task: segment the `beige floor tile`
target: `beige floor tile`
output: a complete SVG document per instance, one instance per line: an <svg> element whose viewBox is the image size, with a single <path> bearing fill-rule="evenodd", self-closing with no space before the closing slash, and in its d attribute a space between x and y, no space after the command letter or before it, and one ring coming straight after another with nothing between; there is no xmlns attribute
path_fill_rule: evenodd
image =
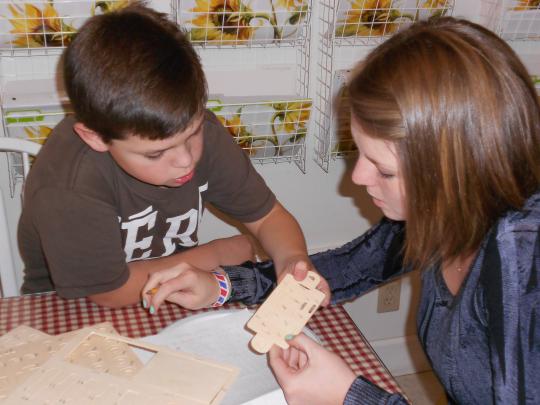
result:
<svg viewBox="0 0 540 405"><path fill-rule="evenodd" d="M412 374L396 377L396 380L400 386L404 391L413 405L447 405L447 401L443 389L434 373L430 371Z"/></svg>

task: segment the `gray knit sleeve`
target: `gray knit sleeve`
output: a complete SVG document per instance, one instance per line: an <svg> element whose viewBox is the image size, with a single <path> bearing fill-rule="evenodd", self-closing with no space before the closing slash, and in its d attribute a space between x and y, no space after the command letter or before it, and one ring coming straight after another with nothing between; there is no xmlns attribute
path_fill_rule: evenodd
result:
<svg viewBox="0 0 540 405"><path fill-rule="evenodd" d="M332 294L332 303L338 303L358 297L386 281L398 276L412 269L403 267L402 253L405 234L404 223L383 218L380 222L363 234L352 241L338 248L315 254L310 256L311 261L320 274L328 281Z"/></svg>
<svg viewBox="0 0 540 405"><path fill-rule="evenodd" d="M406 405L410 403L402 396L398 394L392 394L375 385L360 375L356 379L351 386L346 396L343 404L346 405L394 405Z"/></svg>
<svg viewBox="0 0 540 405"><path fill-rule="evenodd" d="M238 266L221 266L227 274L231 282L232 291L230 301L240 301L247 305L253 305L262 302L268 295L276 285L276 275L272 261L258 263L248 262Z"/></svg>

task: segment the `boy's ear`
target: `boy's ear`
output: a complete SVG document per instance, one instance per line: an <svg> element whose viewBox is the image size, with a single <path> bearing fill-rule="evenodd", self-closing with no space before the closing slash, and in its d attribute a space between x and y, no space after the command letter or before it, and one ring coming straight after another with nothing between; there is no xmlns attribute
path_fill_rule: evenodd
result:
<svg viewBox="0 0 540 405"><path fill-rule="evenodd" d="M74 130L85 143L92 149L98 152L104 152L108 151L109 147L102 139L100 135L96 132L90 129L80 122L76 122L73 127Z"/></svg>

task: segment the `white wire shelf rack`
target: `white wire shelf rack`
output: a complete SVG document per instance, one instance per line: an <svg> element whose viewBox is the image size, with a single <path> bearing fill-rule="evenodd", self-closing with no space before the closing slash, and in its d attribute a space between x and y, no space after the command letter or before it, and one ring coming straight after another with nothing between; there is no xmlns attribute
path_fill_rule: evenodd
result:
<svg viewBox="0 0 540 405"><path fill-rule="evenodd" d="M314 133L314 161L327 173L330 169L330 163L335 160L355 156L357 151L351 136L346 85L348 73L373 46L380 43L396 32L417 21L436 16L453 15L454 0L338 0L319 0L319 54L314 113L315 128Z"/></svg>
<svg viewBox="0 0 540 405"><path fill-rule="evenodd" d="M334 113L333 126L333 132L334 136L331 137L329 153L331 159L343 158L347 158L356 156L358 151L351 133L351 120L349 98L347 83L350 71L338 71L335 73L334 86L335 91L333 113Z"/></svg>
<svg viewBox="0 0 540 405"><path fill-rule="evenodd" d="M508 41L521 41L540 40L540 0L504 0L502 1L493 3L494 11L492 15L495 19L496 31L502 38Z"/></svg>
<svg viewBox="0 0 540 405"><path fill-rule="evenodd" d="M347 84L350 73L350 70L337 70L332 78L332 83L327 86L328 91L332 91L332 95L328 97L332 102L326 103L323 117L326 121L318 123L318 130L315 137L315 161L327 172L330 160L334 160L340 158L348 158L356 156L357 150L350 129L350 112L349 97L347 88Z"/></svg>
<svg viewBox="0 0 540 405"><path fill-rule="evenodd" d="M333 11L333 24L328 25L331 30L327 34L334 37L334 41L342 46L349 45L371 45L379 43L397 31L417 21L435 16L441 16L450 14L453 8L453 0L339 0L336 7Z"/></svg>
<svg viewBox="0 0 540 405"><path fill-rule="evenodd" d="M81 25L91 16L105 13L122 8L130 4L131 0L0 0L0 56L21 56L59 54L72 41ZM152 0L147 4L156 10L169 14L173 20L176 13L176 0Z"/></svg>
<svg viewBox="0 0 540 405"><path fill-rule="evenodd" d="M177 10L177 22L184 27L192 43L204 47L231 47L302 46L308 37L312 5L311 0L179 0L179 6Z"/></svg>
<svg viewBox="0 0 540 405"><path fill-rule="evenodd" d="M305 174L306 140L309 131L312 105L310 93L311 31L310 19L311 11L311 0L253 0L242 3L238 0L189 0L180 0L179 11L179 23L185 27L202 60L209 86L213 94L219 94L217 103L212 109L239 144L245 149L254 163L294 163ZM248 2L251 15L272 15L278 26L269 30L267 22L263 24L254 17L249 21L253 30L240 36L238 26L248 11ZM236 21L236 30L226 31L223 21ZM215 19L219 14L221 25L209 27L210 17ZM192 22L197 19L201 26L197 27ZM231 9L236 10L237 14L231 13ZM209 12L209 2L213 8ZM187 10L191 13L181 15Z"/></svg>
<svg viewBox="0 0 540 405"><path fill-rule="evenodd" d="M256 164L293 162L305 173L305 139L308 132L312 101L309 97L310 29L311 0L252 0L249 4L253 12L259 13L258 18L250 17L250 35L227 42L223 36L210 38L208 27L204 27L204 41L199 41L193 35L194 23L187 32L200 54L209 83L218 84L219 102L214 98L209 105L216 113L230 133ZM59 66L61 51L69 44L84 21L93 15L122 8L129 4L130 0L64 0L44 1L0 0L0 78L2 123L5 135L44 143L55 125L71 111L67 97L63 94ZM168 0L152 0L148 4L159 11L167 13L181 24L201 17L201 10L208 11L213 7L213 18L220 14L222 22L245 21L247 9L239 0ZM14 155L9 162L10 188L13 194L16 184L22 179L20 167ZM273 13L272 38L261 22L261 13ZM188 14L177 11L180 5Z"/></svg>
<svg viewBox="0 0 540 405"><path fill-rule="evenodd" d="M285 99L268 101L236 103L224 102L214 100L209 103L209 109L215 113L218 118L238 144L245 150L254 162L262 164L269 163L294 162L301 170L305 172L305 142L308 130L312 103L311 99Z"/></svg>

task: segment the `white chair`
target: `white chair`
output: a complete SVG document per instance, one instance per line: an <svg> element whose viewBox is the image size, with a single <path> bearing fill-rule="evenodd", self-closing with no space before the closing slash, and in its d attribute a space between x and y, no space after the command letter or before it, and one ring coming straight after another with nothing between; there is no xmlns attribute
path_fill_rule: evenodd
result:
<svg viewBox="0 0 540 405"><path fill-rule="evenodd" d="M22 270L17 270L15 266L15 261L12 253L16 251L12 245L12 240L9 235L7 216L7 211L4 202L4 196L0 188L0 279L2 295L4 297L15 296L20 295L20 288L22 277ZM38 154L41 146L37 143L27 140L5 137L0 137L0 152L13 152L22 154L22 160L23 178L26 179L30 166L30 161L29 156L34 156Z"/></svg>

